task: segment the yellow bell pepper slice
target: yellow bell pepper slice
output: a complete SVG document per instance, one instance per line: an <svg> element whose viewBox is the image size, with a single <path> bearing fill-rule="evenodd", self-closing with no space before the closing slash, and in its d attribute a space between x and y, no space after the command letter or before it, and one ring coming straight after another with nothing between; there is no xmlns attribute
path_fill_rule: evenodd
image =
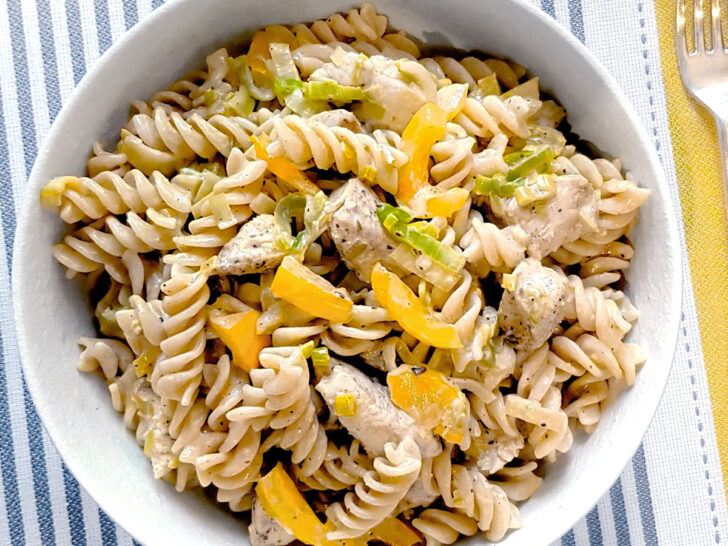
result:
<svg viewBox="0 0 728 546"><path fill-rule="evenodd" d="M231 363L248 372L254 368L260 367L258 355L262 349L271 345L271 336L257 334L256 325L259 313L252 308L246 311L231 314L227 314L218 309L211 309L208 314L208 322L212 329L231 351L233 356Z"/></svg>
<svg viewBox="0 0 728 546"><path fill-rule="evenodd" d="M397 196L401 201L408 202L422 186L428 183L429 178L428 167L431 148L443 136L447 119L447 112L434 103L427 103L417 111L406 126L402 135L401 148L409 157L409 161L400 168Z"/></svg>
<svg viewBox="0 0 728 546"><path fill-rule="evenodd" d="M417 422L426 427L433 430L448 442L461 443L468 428L469 410L469 403L463 392L449 381L441 372L432 369L418 368L402 365L388 374L387 382L393 404L406 412Z"/></svg>
<svg viewBox="0 0 728 546"><path fill-rule="evenodd" d="M432 195L426 198L425 204L427 216L430 217L441 216L446 218L451 216L462 208L469 197L469 192L463 188L451 188L445 192Z"/></svg>
<svg viewBox="0 0 728 546"><path fill-rule="evenodd" d="M353 302L342 294L329 282L306 267L291 256L286 256L277 270L270 290L275 296L284 300L312 315L335 322L345 322L350 317L353 306Z"/></svg>
<svg viewBox="0 0 728 546"><path fill-rule="evenodd" d="M387 310L406 332L423 342L434 347L446 349L456 349L462 347L458 334L454 326L443 322L433 316L409 287L396 275L390 272L378 262L374 267L371 277L371 283L378 301Z"/></svg>
<svg viewBox="0 0 728 546"><path fill-rule="evenodd" d="M331 541L326 538L327 533L334 530L334 525L329 521L322 523L299 491L294 481L285 470L282 464L278 463L270 472L261 478L256 486L256 496L267 515L275 519L289 530L299 541L315 546L365 546L369 540L379 540L391 546L414 546L422 541L421 536L411 527L394 517L387 518L363 537L338 541Z"/></svg>
<svg viewBox="0 0 728 546"><path fill-rule="evenodd" d="M399 519L394 517L389 517L371 530L370 533L372 537L390 546L413 546L424 541L419 533L414 529Z"/></svg>
<svg viewBox="0 0 728 546"><path fill-rule="evenodd" d="M267 515L275 519L289 530L299 541L314 546L335 546L339 545L354 546L363 546L367 543L365 539L360 539L337 541L331 541L326 538L327 533L336 529L331 521L325 524L320 521L298 489L295 483L279 462L270 472L261 478L256 486L256 496Z"/></svg>
<svg viewBox="0 0 728 546"><path fill-rule="evenodd" d="M267 162L268 170L281 179L290 184L297 190L310 195L317 193L319 189L306 175L303 171L296 166L292 161L282 156L270 157L266 149L268 143L266 134L259 137L251 135L250 139L254 146L258 158Z"/></svg>
<svg viewBox="0 0 728 546"><path fill-rule="evenodd" d="M266 74L269 72L266 64L266 60L270 59L270 43L287 43L292 50L296 45L296 40L294 34L284 26L280 25L269 25L255 34L251 42L247 56L249 65L251 69L259 73Z"/></svg>

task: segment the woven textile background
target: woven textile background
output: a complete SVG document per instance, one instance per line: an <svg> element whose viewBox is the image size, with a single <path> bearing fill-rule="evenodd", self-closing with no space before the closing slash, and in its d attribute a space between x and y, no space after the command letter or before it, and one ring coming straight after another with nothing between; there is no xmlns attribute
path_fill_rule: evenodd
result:
<svg viewBox="0 0 728 546"><path fill-rule="evenodd" d="M0 545L9 544L131 544L134 540L111 520L79 486L58 455L35 412L21 372L10 295L14 231L22 200L38 198L24 194L24 187L37 152L51 124L76 85L104 51L126 31L163 2L148 0L0 0L0 319ZM715 544L728 539L728 518L691 282L686 272L680 340L672 373L663 401L642 445L617 481L591 512L560 540L563 545L638 544ZM661 71L653 2L632 0L531 0L588 46L617 78L653 139L673 192L676 217L681 216ZM473 0L497 5L499 0ZM58 366L74 366L71 362L58 362Z"/></svg>

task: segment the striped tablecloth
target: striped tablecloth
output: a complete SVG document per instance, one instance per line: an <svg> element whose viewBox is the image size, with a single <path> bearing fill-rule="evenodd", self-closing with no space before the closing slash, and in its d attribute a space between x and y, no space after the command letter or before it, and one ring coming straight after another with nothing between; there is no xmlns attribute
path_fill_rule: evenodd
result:
<svg viewBox="0 0 728 546"><path fill-rule="evenodd" d="M674 196L676 217L685 219L683 258L692 268L685 268L683 312L678 349L666 394L642 445L617 481L591 512L560 540L563 545L636 544L705 545L728 540L728 518L720 463L728 462L728 430L714 425L728 422L723 410L728 403L719 390L727 381L728 341L725 326L728 315L728 279L726 229L719 207L705 205L720 199L717 150L710 120L688 100L679 84L673 49L674 1L666 0L531 0L585 43L617 78L655 142ZM25 196L24 186L37 152L56 115L86 71L96 63L100 55L127 30L163 2L151 0L0 0L0 290L0 544L131 544L134 539L100 510L66 468L38 419L21 372L10 299L10 281L16 215ZM711 410L711 387L716 398Z"/></svg>

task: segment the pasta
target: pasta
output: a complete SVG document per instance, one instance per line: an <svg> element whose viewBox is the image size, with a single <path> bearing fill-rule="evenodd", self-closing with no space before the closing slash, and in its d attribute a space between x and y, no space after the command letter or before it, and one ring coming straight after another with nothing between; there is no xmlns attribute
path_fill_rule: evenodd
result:
<svg viewBox="0 0 728 546"><path fill-rule="evenodd" d="M323 121L310 121L295 115L274 119L271 139L280 141L283 154L300 165L312 161L315 167L322 170L334 168L341 173L351 172L359 176L365 175L365 169L374 169L379 184L387 191L395 191L397 180L397 171L408 159L400 150L388 143L386 137L380 132L375 131L373 135L358 133L344 127L326 125Z"/></svg>
<svg viewBox="0 0 728 546"><path fill-rule="evenodd" d="M650 192L622 172L620 160L596 157L572 143L563 108L540 94L538 80L516 63L478 55L422 57L418 43L402 31L390 31L386 17L367 4L310 24L272 25L258 31L239 57L219 48L206 58L205 65L147 99L136 101L115 145L94 144L85 175L56 176L42 190L40 200L69 226L69 233L50 251L69 277L83 277L90 290L98 336L80 338L79 371L101 375L117 410L151 462L154 477L171 482L178 491L201 487L234 512L251 512L250 538L253 544L329 541L446 544L480 533L491 542L522 526L518 504L528 500L548 478L548 466L569 450L579 434L592 432L622 389L632 386L647 355L628 337L639 315L627 296L625 274L637 250L629 235Z"/></svg>
<svg viewBox="0 0 728 546"><path fill-rule="evenodd" d="M469 537L476 534L478 530L477 522L473 519L464 514L436 508L428 508L421 513L417 518L412 521L413 526L421 532L424 537L427 546L435 546L441 544L452 544L461 536Z"/></svg>
<svg viewBox="0 0 728 546"><path fill-rule="evenodd" d="M425 488L441 496L445 506L476 520L479 529L486 533L487 540L496 541L501 540L509 528L519 527L521 523L517 508L511 504L503 490L497 485L488 481L479 468L451 464L452 449L450 445L443 453L425 463L423 473Z"/></svg>
<svg viewBox="0 0 728 546"><path fill-rule="evenodd" d="M127 212L143 213L163 207L167 210L185 214L190 212L190 199L183 188L177 187L157 171L149 178L137 170L131 170L122 177L112 170L106 170L97 174L95 178L79 177L59 177L50 184L60 195L59 214L64 221L72 224L85 219L99 219L111 214L118 215Z"/></svg>
<svg viewBox="0 0 728 546"><path fill-rule="evenodd" d="M372 462L374 470L366 472L356 484L353 492L347 493L343 504L334 503L327 512L340 530L328 534L328 538L334 540L357 537L362 535L373 528L391 514L416 480L421 468L421 456L418 446L410 439L406 439L397 446L390 443L384 446L386 457L378 457Z"/></svg>
<svg viewBox="0 0 728 546"><path fill-rule="evenodd" d="M132 119L134 131L122 130L120 148L133 166L146 173L157 171L164 173L173 172L176 167L195 157L211 159L219 153L226 158L231 152L234 145L239 146L249 142L247 137L253 126L248 120L232 117L228 118L219 114L214 115L207 120L195 112L187 120L178 112L172 111L169 115L163 107L157 107L150 116L143 114L136 114Z"/></svg>
<svg viewBox="0 0 728 546"><path fill-rule="evenodd" d="M329 442L324 460L321 466L310 475L306 475L300 465L294 468L297 479L311 489L323 491L330 490L336 491L351 488L362 479L365 473L371 470L371 462L367 456L361 453L359 444L355 439L349 447L339 446Z"/></svg>

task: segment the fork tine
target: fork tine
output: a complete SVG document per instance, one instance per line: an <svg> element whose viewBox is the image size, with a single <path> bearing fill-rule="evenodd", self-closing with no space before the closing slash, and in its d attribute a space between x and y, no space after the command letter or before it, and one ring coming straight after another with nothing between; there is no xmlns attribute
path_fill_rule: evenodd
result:
<svg viewBox="0 0 728 546"><path fill-rule="evenodd" d="M721 23L720 4L719 0L711 0L711 9L712 31L712 51L724 50L724 42L722 34Z"/></svg>
<svg viewBox="0 0 728 546"><path fill-rule="evenodd" d="M677 0L676 23L676 27L677 50L679 54L687 54L688 52L686 40L685 15L685 0Z"/></svg>
<svg viewBox="0 0 728 546"><path fill-rule="evenodd" d="M705 43L703 20L702 0L694 0L694 37L697 54L706 50Z"/></svg>

